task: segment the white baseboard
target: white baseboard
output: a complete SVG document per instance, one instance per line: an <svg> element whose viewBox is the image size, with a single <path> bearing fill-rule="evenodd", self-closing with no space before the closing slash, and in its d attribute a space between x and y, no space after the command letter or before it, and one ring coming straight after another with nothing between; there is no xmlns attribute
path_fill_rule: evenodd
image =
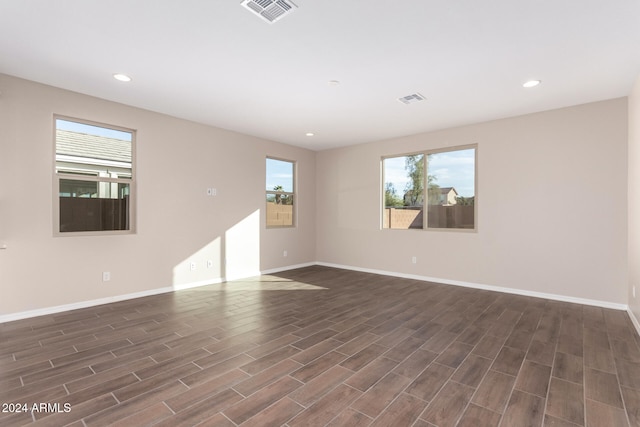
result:
<svg viewBox="0 0 640 427"><path fill-rule="evenodd" d="M87 308L100 305L127 300L194 288L226 282L230 280L235 280L257 276L261 274L271 274L288 270L315 265L315 262L288 266L262 271L256 271L241 277L223 278L186 283L134 293L126 294L75 303L32 310L3 315L0 315L0 324L13 321L53 314L79 309Z"/></svg>
<svg viewBox="0 0 640 427"><path fill-rule="evenodd" d="M155 295L174 291L174 287L166 287L145 291L109 297L63 305L50 307L39 309L26 311L5 315L0 315L0 323L3 323L35 317L90 307L137 298Z"/></svg>
<svg viewBox="0 0 640 427"><path fill-rule="evenodd" d="M424 281L491 291L513 294L573 303L600 307L619 310L628 310L628 306L624 304L619 304L603 301L579 298L555 294L550 294L531 291L480 284L475 283L417 275L393 272L382 270L363 268L330 263L318 262L317 265L363 272L403 278L407 278Z"/></svg>
<svg viewBox="0 0 640 427"><path fill-rule="evenodd" d="M262 270L261 274L267 275L295 269L307 267L319 264L315 262L308 262L310 263L305 263L283 267L266 270Z"/></svg>
<svg viewBox="0 0 640 427"><path fill-rule="evenodd" d="M219 278L215 279L179 284L174 285L170 287L170 291L174 291L185 290L193 288L222 283L226 281L224 278Z"/></svg>
<svg viewBox="0 0 640 427"><path fill-rule="evenodd" d="M630 308L627 308L627 312L638 334L640 335L640 323L636 317L635 316L635 315Z"/></svg>
<svg viewBox="0 0 640 427"><path fill-rule="evenodd" d="M266 275L316 265L397 277L465 287L514 294L600 307L627 311L636 329L640 335L640 324L627 305L595 300L585 299L553 294L542 293L453 280L373 269L321 262L304 263L260 271L246 277L252 277L262 274ZM226 277L210 280L181 284L134 293L115 296L69 304L26 311L4 315L0 315L0 323L8 322L84 308L143 297L227 282ZM242 279L243 277L234 277L233 280Z"/></svg>

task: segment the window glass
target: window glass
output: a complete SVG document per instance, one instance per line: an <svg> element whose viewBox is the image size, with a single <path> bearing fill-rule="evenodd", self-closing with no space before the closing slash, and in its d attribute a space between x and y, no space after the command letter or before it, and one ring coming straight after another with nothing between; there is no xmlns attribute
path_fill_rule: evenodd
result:
<svg viewBox="0 0 640 427"><path fill-rule="evenodd" d="M90 231L130 230L129 203L130 184L94 181L83 181L60 179L60 232Z"/></svg>
<svg viewBox="0 0 640 427"><path fill-rule="evenodd" d="M132 133L61 119L56 119L56 171L59 172L119 178L131 178L132 172Z"/></svg>
<svg viewBox="0 0 640 427"><path fill-rule="evenodd" d="M132 231L132 207L131 200L134 175L133 170L133 152L134 132L67 119L55 118L55 178L57 185L57 194L54 200L55 210L57 214L56 226L59 233L79 232Z"/></svg>
<svg viewBox="0 0 640 427"><path fill-rule="evenodd" d="M294 220L295 206L294 201L296 196L294 191L295 175L295 162L271 158L266 158L266 223L267 227L290 227L294 226Z"/></svg>
<svg viewBox="0 0 640 427"><path fill-rule="evenodd" d="M428 228L454 228L473 229L475 225L475 148L449 151L427 154L428 207Z"/></svg>
<svg viewBox="0 0 640 427"><path fill-rule="evenodd" d="M383 227L395 229L422 229L424 220L423 210L424 198L424 154L414 154L405 156L387 158L383 160L385 182L384 183L384 202Z"/></svg>
<svg viewBox="0 0 640 427"><path fill-rule="evenodd" d="M383 158L383 204L382 227L394 229L475 229L476 146L470 147L428 151L407 155ZM423 210L426 204L428 210Z"/></svg>

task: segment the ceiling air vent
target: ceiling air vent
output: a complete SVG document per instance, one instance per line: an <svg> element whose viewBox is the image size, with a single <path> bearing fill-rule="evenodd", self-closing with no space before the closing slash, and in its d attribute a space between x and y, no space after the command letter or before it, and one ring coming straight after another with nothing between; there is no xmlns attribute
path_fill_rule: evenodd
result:
<svg viewBox="0 0 640 427"><path fill-rule="evenodd" d="M422 101L424 101L426 98L422 95L418 93L413 94L402 97L398 99L401 102L405 104L410 104Z"/></svg>
<svg viewBox="0 0 640 427"><path fill-rule="evenodd" d="M294 11L297 6L289 0L243 0L241 4L264 20L270 23L273 23Z"/></svg>

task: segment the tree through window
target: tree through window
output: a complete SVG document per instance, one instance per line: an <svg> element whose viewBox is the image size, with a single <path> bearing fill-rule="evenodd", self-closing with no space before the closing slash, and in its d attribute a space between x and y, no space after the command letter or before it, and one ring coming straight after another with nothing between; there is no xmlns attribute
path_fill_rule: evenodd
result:
<svg viewBox="0 0 640 427"><path fill-rule="evenodd" d="M476 203L476 146L469 146L450 149L428 151L406 155L383 158L383 228L400 229L475 229ZM425 199L427 208L425 212Z"/></svg>
<svg viewBox="0 0 640 427"><path fill-rule="evenodd" d="M266 158L266 223L267 227L293 227L295 214L295 163L291 161L283 160L272 158Z"/></svg>

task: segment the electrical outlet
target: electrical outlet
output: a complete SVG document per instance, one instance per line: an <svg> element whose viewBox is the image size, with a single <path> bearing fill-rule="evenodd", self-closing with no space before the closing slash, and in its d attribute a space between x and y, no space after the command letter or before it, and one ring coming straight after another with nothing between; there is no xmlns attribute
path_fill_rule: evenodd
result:
<svg viewBox="0 0 640 427"><path fill-rule="evenodd" d="M418 257L414 256L412 258L412 263L415 264L417 263L417 258Z"/></svg>
<svg viewBox="0 0 640 427"><path fill-rule="evenodd" d="M287 250L284 250L283 253L283 257L287 257L288 255L288 254Z"/></svg>
<svg viewBox="0 0 640 427"><path fill-rule="evenodd" d="M195 262L191 262L190 265L190 269L191 271L195 271L197 267L196 263Z"/></svg>
<svg viewBox="0 0 640 427"><path fill-rule="evenodd" d="M207 268L212 268L213 266L213 261L211 260L207 260Z"/></svg>
<svg viewBox="0 0 640 427"><path fill-rule="evenodd" d="M111 275L110 277L110 272L103 272L102 275L102 281L105 282L110 281Z"/></svg>

